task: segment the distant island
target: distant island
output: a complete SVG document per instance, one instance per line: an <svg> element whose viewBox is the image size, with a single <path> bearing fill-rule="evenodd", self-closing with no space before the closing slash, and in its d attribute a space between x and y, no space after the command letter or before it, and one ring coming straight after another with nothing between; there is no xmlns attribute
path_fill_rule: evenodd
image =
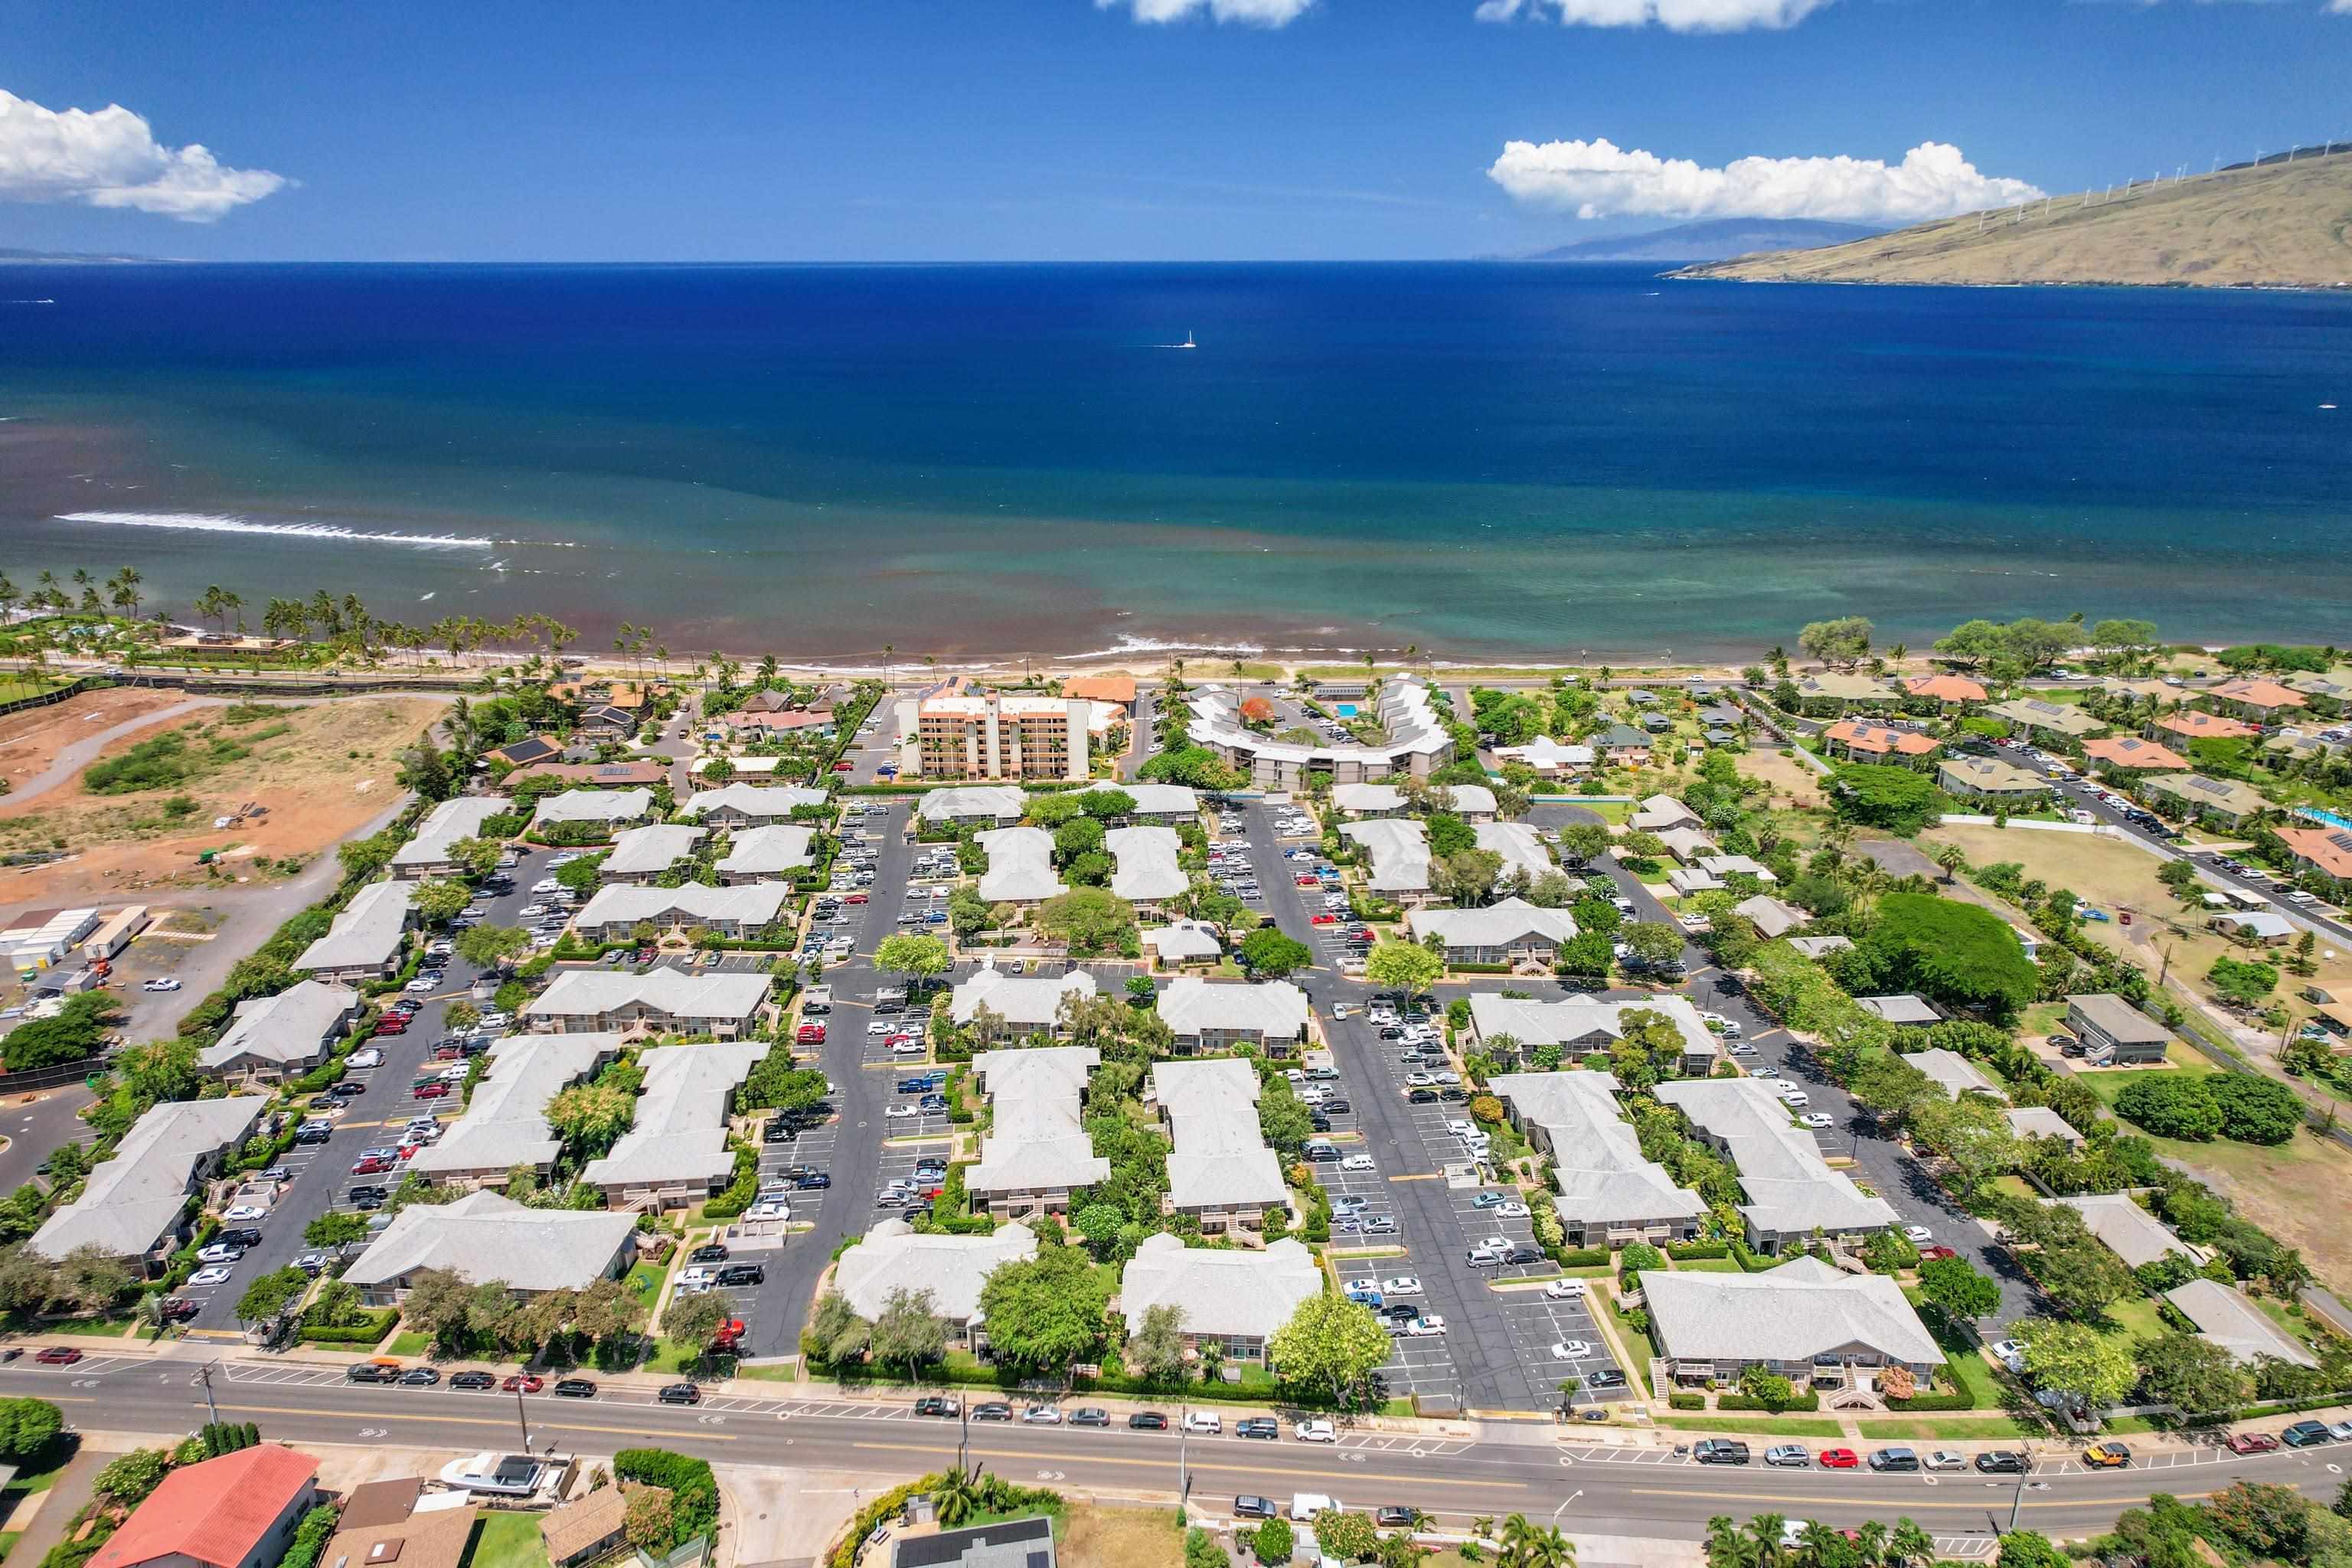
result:
<svg viewBox="0 0 2352 1568"><path fill-rule="evenodd" d="M2074 193L1995 214L1971 214L1817 249L1747 256L1685 268L1668 276L1737 280L1984 285L2051 284L2352 289L2352 146L2338 144L2282 159L2115 192Z"/></svg>
<svg viewBox="0 0 2352 1568"><path fill-rule="evenodd" d="M1571 262L1706 261L1755 254L1834 246L1879 235L1885 231L1865 226L1817 220L1736 218L1692 222L1644 233L1596 239L1549 248L1515 259L1540 262Z"/></svg>
<svg viewBox="0 0 2352 1568"><path fill-rule="evenodd" d="M141 256L79 252L52 252L16 247L0 247L0 263L12 262L85 264L140 262L149 261L154 258Z"/></svg>

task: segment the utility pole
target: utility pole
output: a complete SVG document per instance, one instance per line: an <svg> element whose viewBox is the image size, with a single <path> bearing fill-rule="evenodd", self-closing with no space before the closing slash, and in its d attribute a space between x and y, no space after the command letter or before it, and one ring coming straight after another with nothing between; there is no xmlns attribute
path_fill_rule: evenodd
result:
<svg viewBox="0 0 2352 1568"><path fill-rule="evenodd" d="M209 1416L213 1425L219 1426L219 1417L214 1394L212 1380L216 1363L207 1363L199 1371L198 1379L204 1389Z"/></svg>
<svg viewBox="0 0 2352 1568"><path fill-rule="evenodd" d="M1188 1504L1190 1486L1188 1466L1189 1429L1189 1403L1180 1405L1179 1494L1179 1505L1181 1510Z"/></svg>
<svg viewBox="0 0 2352 1568"><path fill-rule="evenodd" d="M527 1410L525 1405L523 1385L518 1379L515 1384L519 1424L520 1429L522 1450L527 1455L530 1448L530 1435L528 1424Z"/></svg>
<svg viewBox="0 0 2352 1568"><path fill-rule="evenodd" d="M2027 1489L2050 1490L2049 1483L2033 1481L2021 1478L2013 1497L2011 1512L2010 1516L2008 1532L2014 1533L2017 1530L2023 1490Z"/></svg>
<svg viewBox="0 0 2352 1568"><path fill-rule="evenodd" d="M971 1474L968 1462L969 1424L968 1398L958 1397L958 1409L960 1420L959 1470L961 1474Z"/></svg>

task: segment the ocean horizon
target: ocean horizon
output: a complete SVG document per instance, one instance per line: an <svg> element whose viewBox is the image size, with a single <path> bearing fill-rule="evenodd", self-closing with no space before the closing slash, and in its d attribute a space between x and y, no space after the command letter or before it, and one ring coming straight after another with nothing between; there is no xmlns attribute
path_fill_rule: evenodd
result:
<svg viewBox="0 0 2352 1568"><path fill-rule="evenodd" d="M0 264L0 565L16 578L138 564L149 596L182 609L210 583L247 599L354 592L389 621L551 613L603 642L626 619L670 646L849 665L918 658L1106 658L1174 649L1313 658L1414 646L1458 662L1695 661L1745 658L1821 617L1858 613L1915 649L1971 616L2145 616L2168 640L2343 640L2352 623L2352 434L2351 299L2326 294L2105 289L1877 289L1663 280L1654 265L1457 262L1330 264L491 266Z"/></svg>

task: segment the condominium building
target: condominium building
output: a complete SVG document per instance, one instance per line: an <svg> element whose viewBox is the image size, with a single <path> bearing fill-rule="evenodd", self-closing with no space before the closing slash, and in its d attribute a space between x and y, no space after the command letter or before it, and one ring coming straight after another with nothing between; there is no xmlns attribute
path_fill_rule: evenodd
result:
<svg viewBox="0 0 2352 1568"><path fill-rule="evenodd" d="M901 700L898 708L902 749L921 776L929 778L1085 780L1088 775L1087 741L1093 705L1085 700L1026 695L955 693Z"/></svg>

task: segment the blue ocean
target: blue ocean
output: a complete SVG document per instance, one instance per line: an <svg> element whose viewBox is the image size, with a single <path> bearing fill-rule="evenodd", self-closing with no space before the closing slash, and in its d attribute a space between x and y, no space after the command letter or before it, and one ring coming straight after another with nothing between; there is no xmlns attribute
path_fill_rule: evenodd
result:
<svg viewBox="0 0 2352 1568"><path fill-rule="evenodd" d="M620 620L650 626L669 647L829 660L1077 656L1173 647L1310 654L1418 647L1459 660L1680 659L1745 656L1824 616L1861 614L1916 647L1969 616L2146 616L2170 639L2352 639L2352 297L2294 293L1768 286L1663 280L1653 268L1447 264L777 268L0 266L0 563L14 576L134 563L168 603L219 583L247 600L352 591L393 622L551 612L605 640Z"/></svg>

